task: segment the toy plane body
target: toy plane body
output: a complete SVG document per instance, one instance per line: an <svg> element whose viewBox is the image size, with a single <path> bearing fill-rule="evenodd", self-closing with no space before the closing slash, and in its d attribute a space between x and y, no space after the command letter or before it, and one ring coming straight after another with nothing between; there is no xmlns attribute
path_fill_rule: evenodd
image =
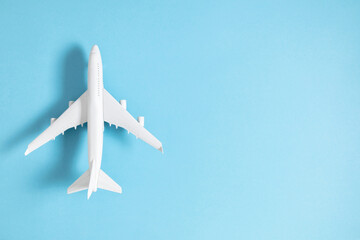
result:
<svg viewBox="0 0 360 240"><path fill-rule="evenodd" d="M87 198L89 199L92 193L97 191L98 188L120 193L122 192L122 188L101 170L103 142L104 121L117 126L115 127L122 127L158 150L163 151L162 145L160 141L144 128L144 118L140 117L136 121L126 110L126 101L122 100L118 102L103 88L103 72L101 56L98 46L94 45L91 50L88 66L88 90L83 93L75 102L69 102L69 108L57 119L52 118L50 126L33 141L29 144L25 154L26 155L43 145L68 129L74 127L74 128L87 122L88 134L88 155L89 169L74 182L67 190L68 194L88 189Z"/></svg>

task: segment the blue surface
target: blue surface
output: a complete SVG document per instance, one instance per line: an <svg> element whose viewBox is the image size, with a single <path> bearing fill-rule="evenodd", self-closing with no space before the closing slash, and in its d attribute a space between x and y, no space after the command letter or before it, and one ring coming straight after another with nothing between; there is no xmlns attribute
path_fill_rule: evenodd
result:
<svg viewBox="0 0 360 240"><path fill-rule="evenodd" d="M319 239L360 239L360 1L233 1L105 1L2 1L0 11L0 82L1 120L0 149L0 239ZM68 196L65 189L88 168L86 129L71 130L24 158L25 147L49 125L50 118L59 116L67 107L68 101L76 99L86 88L88 54L93 44L98 44L103 58L105 87L116 99L128 99L128 111L135 116L144 115L146 127L164 143L164 155L121 130L105 127L104 139L103 170L124 188L122 196L99 189L87 202L86 191Z"/></svg>

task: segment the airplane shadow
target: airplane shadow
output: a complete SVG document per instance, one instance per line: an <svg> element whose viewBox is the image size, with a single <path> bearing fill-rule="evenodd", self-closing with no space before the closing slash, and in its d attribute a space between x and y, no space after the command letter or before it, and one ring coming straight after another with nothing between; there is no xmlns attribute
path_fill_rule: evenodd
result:
<svg viewBox="0 0 360 240"><path fill-rule="evenodd" d="M70 48L64 58L62 64L62 69L61 86L60 86L62 94L56 106L63 106L58 113L56 108L55 117L59 117L68 106L68 101L75 101L87 89L86 76L87 64L85 54L81 48L75 45ZM52 168L53 169L48 170L46 175L40 179L40 186L53 186L57 182L64 183L70 180L76 181L74 180L81 175L75 171L75 164L76 155L79 150L79 147L81 136L85 132L86 124L84 124L84 127L78 126L76 130L72 128L66 131L63 136L57 136L58 140L60 140L62 147L58 158ZM45 121L49 121L49 115ZM60 187L64 187L62 183ZM55 114L53 112L49 114Z"/></svg>
<svg viewBox="0 0 360 240"><path fill-rule="evenodd" d="M74 101L87 89L86 78L87 63L82 48L76 45L72 45L69 49L63 57L62 56L59 80L60 85L57 90L60 94L59 99L52 106L45 110L34 120L9 139L4 147L7 149L11 148L29 139L33 140L37 136L50 124L50 117L58 117L65 111L68 106L68 101ZM82 129L80 126L76 130L72 129L67 130L64 136L57 136L55 142L58 144L62 145L61 150L56 152L54 156L48 160L56 163L49 169L43 170L47 175L40 175L36 185L43 186L57 186L53 183L67 182L71 179L76 180L76 176L79 177L79 173L74 173L74 163L77 152L81 134L85 133L86 123ZM26 149L27 142L24 148L24 152Z"/></svg>

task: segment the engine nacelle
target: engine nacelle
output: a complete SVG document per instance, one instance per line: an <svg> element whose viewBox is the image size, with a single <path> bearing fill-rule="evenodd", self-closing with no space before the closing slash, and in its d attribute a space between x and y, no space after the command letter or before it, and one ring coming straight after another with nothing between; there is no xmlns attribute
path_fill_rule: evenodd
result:
<svg viewBox="0 0 360 240"><path fill-rule="evenodd" d="M138 122L143 126L144 126L144 117L143 116L139 116L138 118Z"/></svg>
<svg viewBox="0 0 360 240"><path fill-rule="evenodd" d="M75 102L73 101L69 101L68 105L69 103L69 107Z"/></svg>
<svg viewBox="0 0 360 240"><path fill-rule="evenodd" d="M51 118L50 121L51 122L50 125L54 123L55 122L57 118Z"/></svg>
<svg viewBox="0 0 360 240"><path fill-rule="evenodd" d="M126 100L120 100L119 102L121 106L125 109L127 108L127 104Z"/></svg>

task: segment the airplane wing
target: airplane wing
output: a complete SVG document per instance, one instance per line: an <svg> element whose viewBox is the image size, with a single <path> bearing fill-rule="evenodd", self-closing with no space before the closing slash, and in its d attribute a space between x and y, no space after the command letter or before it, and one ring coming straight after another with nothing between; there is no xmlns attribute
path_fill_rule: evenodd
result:
<svg viewBox="0 0 360 240"><path fill-rule="evenodd" d="M116 101L114 97L104 89L104 121L109 123L123 128L127 130L153 147L163 152L162 143L156 138L148 131L136 120L132 116L124 107L120 105L120 103Z"/></svg>
<svg viewBox="0 0 360 240"><path fill-rule="evenodd" d="M42 133L34 140L29 144L25 154L26 155L40 147L60 134L65 132L69 128L75 127L86 122L87 120L87 92L85 92L58 118Z"/></svg>

